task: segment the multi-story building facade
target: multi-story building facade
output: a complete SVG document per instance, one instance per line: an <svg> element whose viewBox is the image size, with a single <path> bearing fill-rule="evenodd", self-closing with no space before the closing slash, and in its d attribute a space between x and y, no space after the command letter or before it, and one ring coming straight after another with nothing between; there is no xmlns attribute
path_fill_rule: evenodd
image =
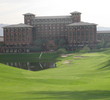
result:
<svg viewBox="0 0 110 100"><path fill-rule="evenodd" d="M23 45L23 46L32 44L32 26L23 24L19 24L17 25L12 25L4 27L4 41L5 45L10 46L12 45L17 46L18 45L19 46Z"/></svg>
<svg viewBox="0 0 110 100"><path fill-rule="evenodd" d="M96 24L84 22L76 22L78 23L73 23L68 25L67 29L68 35L68 43L70 47L74 50L74 48L77 49L81 48L86 45L87 45L91 48L94 48L96 44L96 39L97 41L96 36Z"/></svg>
<svg viewBox="0 0 110 100"><path fill-rule="evenodd" d="M110 31L97 31L97 39L99 42L103 40L107 42L110 42Z"/></svg>
<svg viewBox="0 0 110 100"><path fill-rule="evenodd" d="M69 50L73 50L81 48L86 45L87 45L91 48L94 48L96 43L96 24L92 23L82 22L81 19L81 13L79 12L72 12L71 15L63 16L35 16L34 14L28 13L24 14L24 24L20 24L7 26L3 28L4 30L4 42L5 46L1 49L1 52L25 52L29 51L30 48L34 47L34 42L38 40L39 39L46 40L48 41L46 44L44 43L46 45L45 50L57 49L57 43L54 41L58 41L56 42L63 40Z"/></svg>
<svg viewBox="0 0 110 100"><path fill-rule="evenodd" d="M0 36L0 45L3 45L4 40L3 36Z"/></svg>

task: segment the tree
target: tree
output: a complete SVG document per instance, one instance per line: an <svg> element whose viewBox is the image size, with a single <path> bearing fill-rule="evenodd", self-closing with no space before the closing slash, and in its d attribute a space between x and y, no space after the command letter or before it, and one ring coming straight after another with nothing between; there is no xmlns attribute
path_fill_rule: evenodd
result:
<svg viewBox="0 0 110 100"><path fill-rule="evenodd" d="M55 39L55 42L59 49L60 48L66 48L67 41L65 40L67 39L62 38L60 39Z"/></svg>
<svg viewBox="0 0 110 100"><path fill-rule="evenodd" d="M110 47L110 42L107 42L106 45L106 47Z"/></svg>
<svg viewBox="0 0 110 100"><path fill-rule="evenodd" d="M105 42L103 38L97 45L97 47L98 49L106 47L105 46Z"/></svg>
<svg viewBox="0 0 110 100"><path fill-rule="evenodd" d="M46 45L47 41L46 39L36 39L34 42L34 44L35 48L41 51L46 49Z"/></svg>
<svg viewBox="0 0 110 100"><path fill-rule="evenodd" d="M97 45L98 50L99 49L102 48L106 48L110 47L110 42L106 40L102 39Z"/></svg>

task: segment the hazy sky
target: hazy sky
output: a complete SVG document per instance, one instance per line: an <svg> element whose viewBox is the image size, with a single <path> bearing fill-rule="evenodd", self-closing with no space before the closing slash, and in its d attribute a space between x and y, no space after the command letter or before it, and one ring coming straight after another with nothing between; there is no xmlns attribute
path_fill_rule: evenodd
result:
<svg viewBox="0 0 110 100"><path fill-rule="evenodd" d="M0 23L3 24L12 24L23 23L23 15L21 14L28 13L33 13L37 15L35 16L43 16L64 15L68 15L71 13L69 12L78 11L82 13L82 21L94 23L98 24L100 26L110 27L110 0L0 0Z"/></svg>

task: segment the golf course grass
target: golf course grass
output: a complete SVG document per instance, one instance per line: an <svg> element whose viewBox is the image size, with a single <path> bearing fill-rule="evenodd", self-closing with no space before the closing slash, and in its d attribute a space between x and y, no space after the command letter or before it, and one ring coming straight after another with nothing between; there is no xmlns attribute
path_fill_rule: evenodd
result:
<svg viewBox="0 0 110 100"><path fill-rule="evenodd" d="M2 64L0 64L0 100L110 100L110 50L106 51L94 53L74 54L76 53L71 54L67 54L63 56L58 58L57 67L55 68L51 68L46 70L33 72L31 71L16 68L12 67Z"/></svg>

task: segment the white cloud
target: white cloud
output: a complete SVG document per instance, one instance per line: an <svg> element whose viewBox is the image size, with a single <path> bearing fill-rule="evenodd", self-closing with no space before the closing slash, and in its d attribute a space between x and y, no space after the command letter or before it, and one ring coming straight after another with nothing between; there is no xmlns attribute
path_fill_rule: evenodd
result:
<svg viewBox="0 0 110 100"><path fill-rule="evenodd" d="M74 11L78 11L82 12L82 20L84 21L93 22L98 24L102 26L108 26L109 28L110 24L109 21L110 15L109 11L110 7L110 5L109 7L110 1L108 0L1 0L0 3L0 12L1 14L0 19L0 23L4 23L8 24L19 23L23 21L23 17L22 14L25 13L29 12L34 13L39 16L54 15L67 15L71 12Z"/></svg>

